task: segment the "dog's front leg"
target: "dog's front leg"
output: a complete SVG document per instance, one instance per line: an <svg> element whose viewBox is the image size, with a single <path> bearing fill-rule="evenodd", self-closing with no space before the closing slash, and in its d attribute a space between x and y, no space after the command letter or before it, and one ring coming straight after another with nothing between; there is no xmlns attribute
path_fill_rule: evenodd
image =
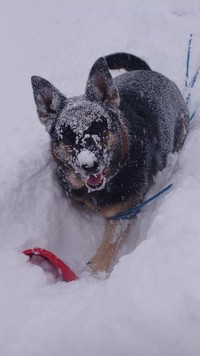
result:
<svg viewBox="0 0 200 356"><path fill-rule="evenodd" d="M104 236L103 240L96 253L91 259L88 263L90 270L94 273L98 272L99 271L107 271L109 267L111 261L117 251L118 248L122 240L127 236L131 222L130 220L125 220L117 221L107 220L105 228Z"/></svg>

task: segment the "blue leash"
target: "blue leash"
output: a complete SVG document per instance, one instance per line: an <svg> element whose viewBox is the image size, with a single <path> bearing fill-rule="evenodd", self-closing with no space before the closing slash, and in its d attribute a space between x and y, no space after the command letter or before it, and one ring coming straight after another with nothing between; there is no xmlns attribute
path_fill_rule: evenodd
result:
<svg viewBox="0 0 200 356"><path fill-rule="evenodd" d="M186 74L185 83L185 87L188 87L189 73L190 57L191 48L192 38L193 34L190 34L190 36L188 46L187 60L186 65Z"/></svg>
<svg viewBox="0 0 200 356"><path fill-rule="evenodd" d="M124 212L122 212L112 217L109 217L108 220L120 220L129 219L135 216L140 212L142 208L155 199L170 189L173 185L171 184L169 185L154 195L142 203L132 208L131 208Z"/></svg>
<svg viewBox="0 0 200 356"><path fill-rule="evenodd" d="M193 88L196 81L198 77L200 71L200 67L199 67L194 75L190 81L189 82L190 72L190 63L191 51L193 35L191 32L188 45L187 59L186 66L186 70L185 87L186 89L190 89ZM190 101L191 95L189 92L186 98L186 104L188 105ZM190 117L190 121L193 119L196 113L196 110L194 110Z"/></svg>
<svg viewBox="0 0 200 356"><path fill-rule="evenodd" d="M120 220L129 219L134 217L135 216L140 212L142 208L155 199L167 191L171 188L172 188L172 184L171 184L166 187L148 199L142 203L132 208L131 208L124 212L122 212L112 217L109 217L108 220L115 220L113 221ZM188 45L187 59L186 66L186 67L185 88L188 89L193 88L196 81L198 77L200 70L200 66L194 75L191 80L189 79L190 75L190 58L191 54L192 40L193 35L191 32ZM190 101L191 94L189 93L186 98L186 104L188 105ZM190 117L190 121L193 119L196 113L196 110L194 110Z"/></svg>

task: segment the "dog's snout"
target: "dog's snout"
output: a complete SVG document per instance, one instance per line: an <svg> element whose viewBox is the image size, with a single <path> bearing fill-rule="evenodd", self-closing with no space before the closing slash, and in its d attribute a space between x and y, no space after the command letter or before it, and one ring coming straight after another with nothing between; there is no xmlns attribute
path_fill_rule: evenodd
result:
<svg viewBox="0 0 200 356"><path fill-rule="evenodd" d="M98 160L95 154L92 152L86 149L83 149L77 156L78 166L85 171L85 172L90 174L95 173L97 172L99 164Z"/></svg>

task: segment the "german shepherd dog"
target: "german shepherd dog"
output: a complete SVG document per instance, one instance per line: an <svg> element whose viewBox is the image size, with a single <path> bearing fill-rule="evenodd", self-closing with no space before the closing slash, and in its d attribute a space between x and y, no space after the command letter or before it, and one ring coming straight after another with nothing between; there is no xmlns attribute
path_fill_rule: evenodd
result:
<svg viewBox="0 0 200 356"><path fill-rule="evenodd" d="M73 202L78 202L97 212L106 219L105 231L101 245L88 263L92 272L107 271L111 261L120 243L127 235L131 222L126 220L115 221L111 219L115 215L141 203L153 180L154 175L165 167L169 153L177 151L181 148L187 134L189 122L189 113L185 102L179 90L175 84L164 76L151 70L145 61L133 55L124 53L116 53L98 59L94 64L90 72L86 86L85 94L71 98L67 98L62 94L48 81L37 76L32 76L32 82L34 97L40 121L44 124L51 139L51 151L53 159L56 163L58 180ZM127 71L112 79L109 69L123 69Z"/></svg>

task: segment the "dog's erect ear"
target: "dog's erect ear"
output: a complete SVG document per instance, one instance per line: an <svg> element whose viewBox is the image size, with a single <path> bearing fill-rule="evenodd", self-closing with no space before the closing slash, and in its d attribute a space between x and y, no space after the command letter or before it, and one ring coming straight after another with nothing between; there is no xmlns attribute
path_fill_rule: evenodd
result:
<svg viewBox="0 0 200 356"><path fill-rule="evenodd" d="M44 124L48 123L49 118L51 122L56 119L56 118L62 107L64 102L66 99L53 85L46 80L42 78L37 76L33 76L31 79L33 89L34 99L36 104L38 115L40 119L40 121Z"/></svg>
<svg viewBox="0 0 200 356"><path fill-rule="evenodd" d="M113 78L112 77L110 73L106 62L104 58L102 57L96 61L91 69L88 79L86 87L86 93L85 91L86 96L89 100L101 102L105 102L104 103L112 108L115 108L119 106L119 102L120 102L118 91L114 84Z"/></svg>

